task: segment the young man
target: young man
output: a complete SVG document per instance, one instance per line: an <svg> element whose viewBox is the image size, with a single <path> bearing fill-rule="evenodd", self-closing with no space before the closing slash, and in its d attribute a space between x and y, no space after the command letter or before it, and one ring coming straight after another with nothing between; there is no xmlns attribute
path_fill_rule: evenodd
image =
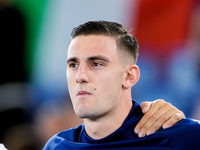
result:
<svg viewBox="0 0 200 150"><path fill-rule="evenodd" d="M151 124L159 124L154 120L159 120L163 124L166 120L164 122L162 116L166 114L173 116L170 112L172 107L167 104L164 108L168 110L163 112L163 109L158 109L153 111L149 110L147 113L152 112L148 114L137 127L136 126L139 121L143 116L141 108L139 104L131 98L131 87L135 85L138 81L140 76L139 68L136 64L138 55L138 44L135 38L127 32L123 26L117 23L102 21L93 21L80 25L73 29L72 34L72 39L68 48L67 69L67 73L69 92L76 115L84 120L84 124L80 125L76 128L70 129L57 134L48 141L43 150L76 149L139 149L191 149L200 148L200 144L198 140L200 137L200 125L196 122L192 121L188 119L184 119L172 127L164 130L162 128L153 134L144 137L145 133L149 134L155 131L146 129L152 129ZM157 105L163 101L159 101L154 104L152 108ZM144 125L148 122L151 122L150 125ZM133 127L136 127L134 132ZM139 133L139 136L135 133Z"/></svg>

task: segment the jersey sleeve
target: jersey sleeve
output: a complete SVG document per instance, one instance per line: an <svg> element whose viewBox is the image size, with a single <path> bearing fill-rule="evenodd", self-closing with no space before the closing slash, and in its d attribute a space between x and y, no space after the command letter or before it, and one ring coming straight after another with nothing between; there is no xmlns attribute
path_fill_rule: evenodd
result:
<svg viewBox="0 0 200 150"><path fill-rule="evenodd" d="M164 131L163 134L164 134L175 144L182 150L186 150L190 149L191 150L196 149L200 149L200 140L199 142L200 136L200 124L198 122L191 119L184 119L175 125L167 129L163 130Z"/></svg>

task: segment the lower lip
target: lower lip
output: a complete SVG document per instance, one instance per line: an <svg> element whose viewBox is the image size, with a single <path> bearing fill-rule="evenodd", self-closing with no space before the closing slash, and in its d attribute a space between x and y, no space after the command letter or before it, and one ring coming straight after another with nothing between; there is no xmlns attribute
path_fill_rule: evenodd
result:
<svg viewBox="0 0 200 150"><path fill-rule="evenodd" d="M82 98L84 98L90 96L91 94L84 93L86 94L81 94L77 95L77 97Z"/></svg>

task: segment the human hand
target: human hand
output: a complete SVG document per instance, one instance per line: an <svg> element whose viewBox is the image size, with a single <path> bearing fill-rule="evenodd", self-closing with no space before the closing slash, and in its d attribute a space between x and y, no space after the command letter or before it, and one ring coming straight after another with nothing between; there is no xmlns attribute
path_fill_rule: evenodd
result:
<svg viewBox="0 0 200 150"><path fill-rule="evenodd" d="M162 126L163 128L164 129L172 126L184 118L186 118L185 117L184 113L179 110L175 107L169 103L168 103L161 99L150 102L143 102L141 105L142 113L143 111L144 115L140 121L136 126L134 130L135 133L138 134L139 137L144 137L145 135L149 135L155 132Z"/></svg>

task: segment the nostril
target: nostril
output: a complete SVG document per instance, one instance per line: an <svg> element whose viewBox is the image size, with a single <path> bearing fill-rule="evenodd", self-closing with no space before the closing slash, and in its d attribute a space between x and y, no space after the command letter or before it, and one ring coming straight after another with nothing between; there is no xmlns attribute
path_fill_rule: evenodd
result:
<svg viewBox="0 0 200 150"><path fill-rule="evenodd" d="M81 84L87 82L84 80L76 80L76 82Z"/></svg>

